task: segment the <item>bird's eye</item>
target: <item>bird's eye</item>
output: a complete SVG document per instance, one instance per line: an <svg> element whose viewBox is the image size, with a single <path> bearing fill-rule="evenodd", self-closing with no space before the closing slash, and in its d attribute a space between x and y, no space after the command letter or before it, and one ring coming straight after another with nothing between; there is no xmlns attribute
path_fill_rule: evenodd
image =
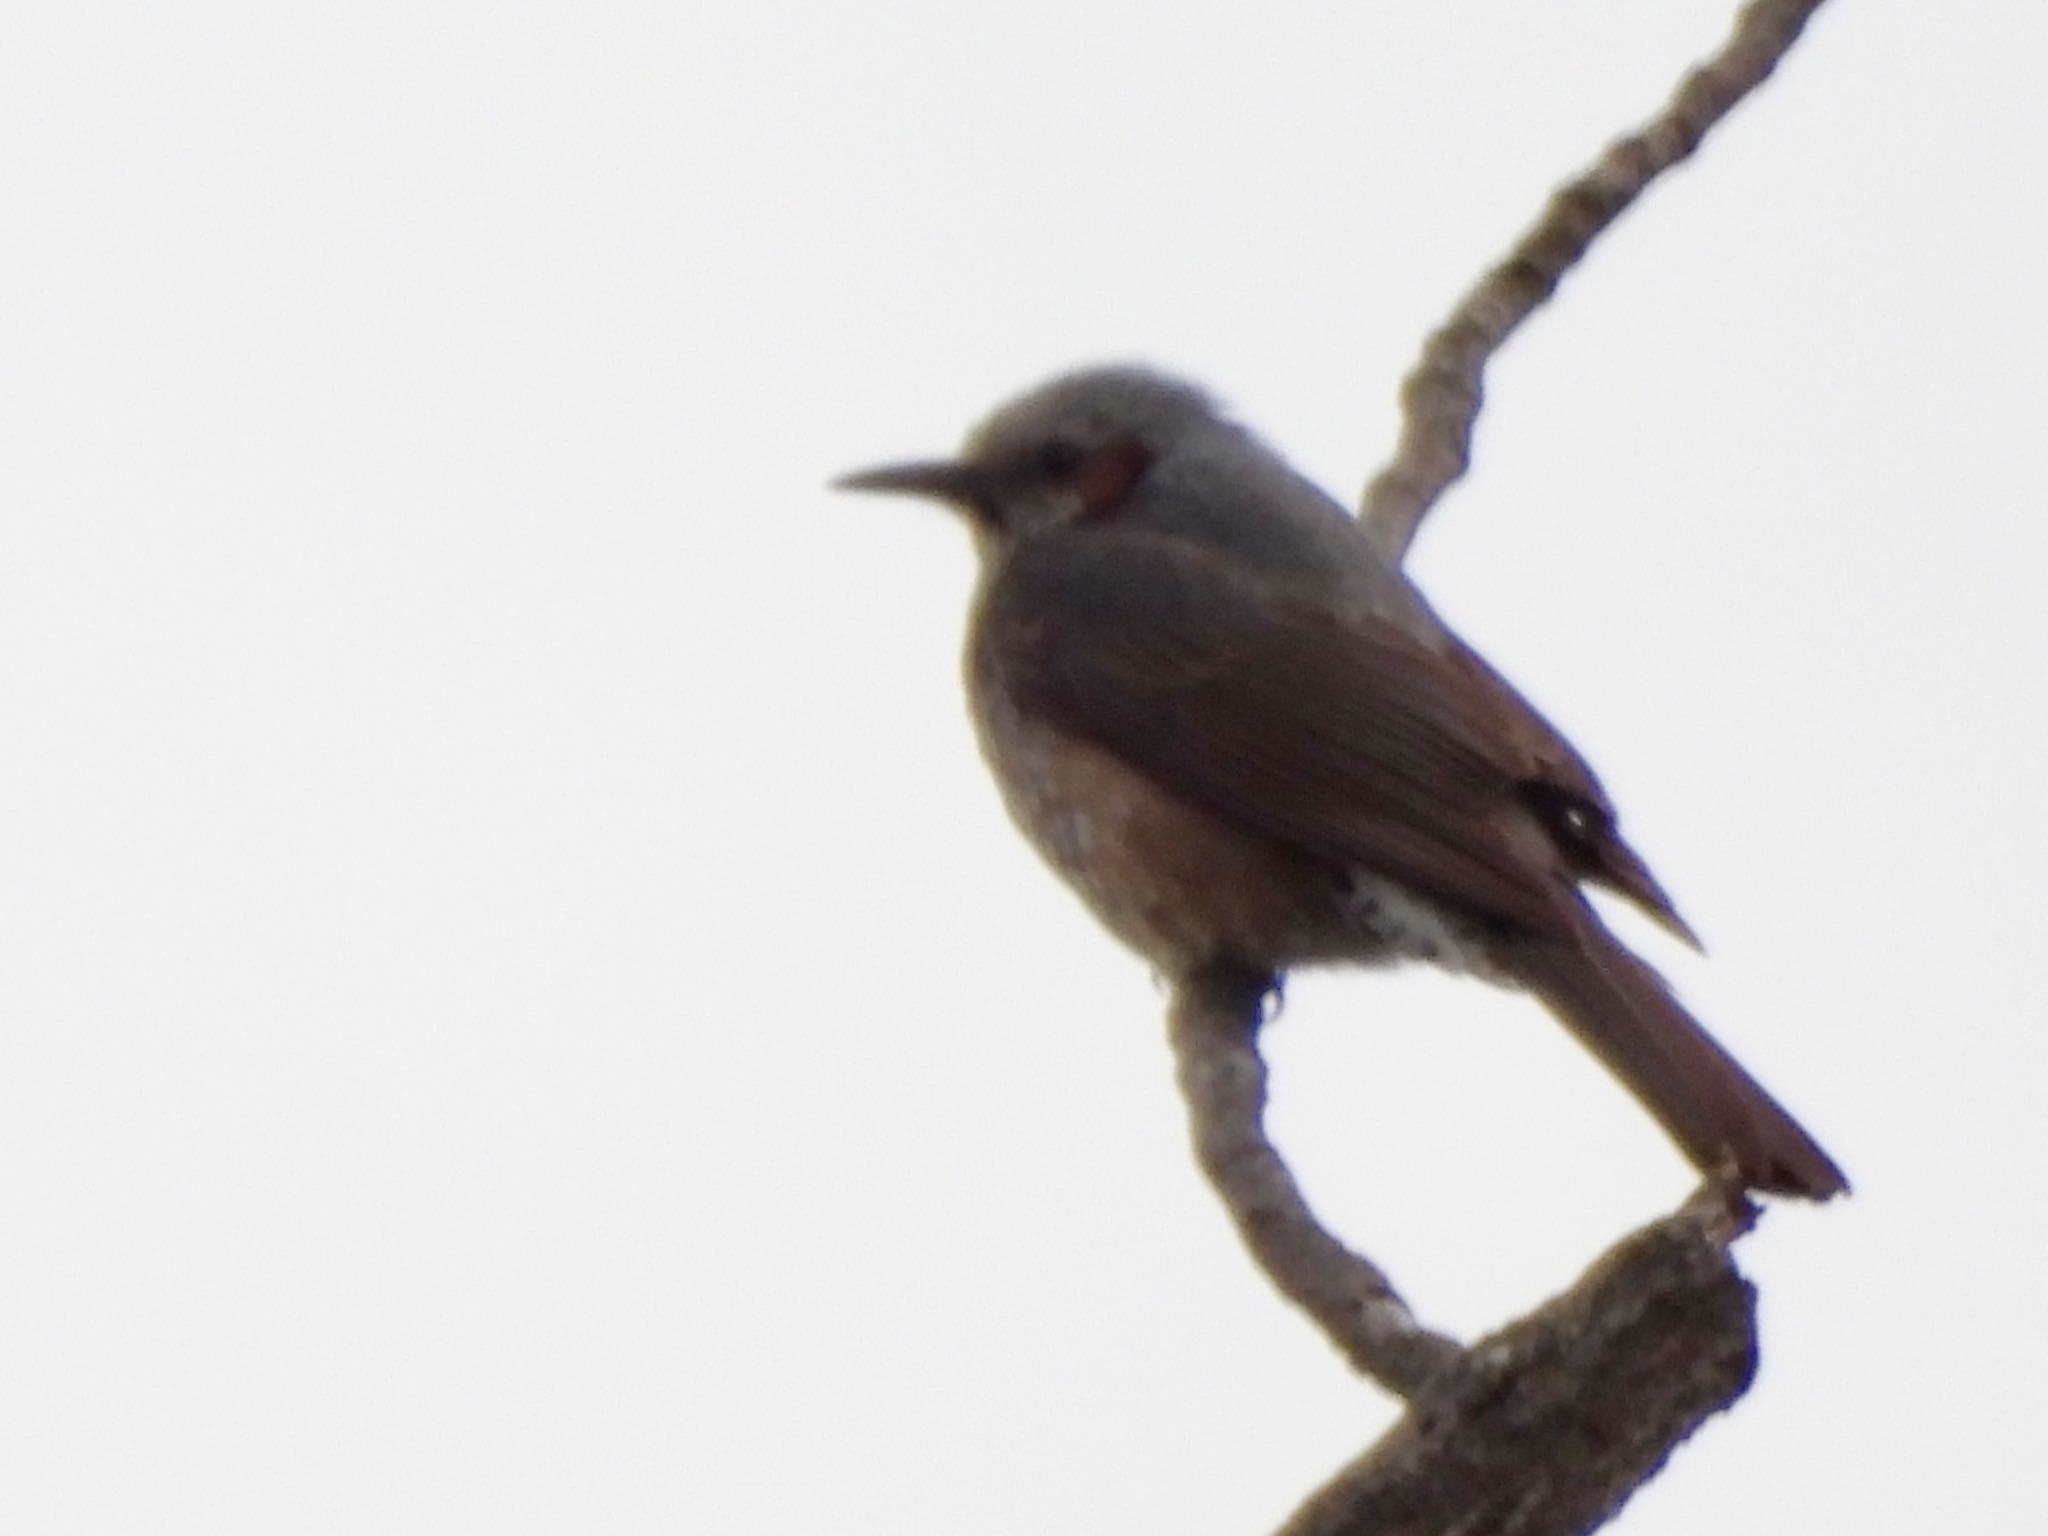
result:
<svg viewBox="0 0 2048 1536"><path fill-rule="evenodd" d="M1051 439L1036 451L1033 460L1034 466L1045 478L1057 481L1068 479L1078 471L1087 455L1080 445L1065 439Z"/></svg>

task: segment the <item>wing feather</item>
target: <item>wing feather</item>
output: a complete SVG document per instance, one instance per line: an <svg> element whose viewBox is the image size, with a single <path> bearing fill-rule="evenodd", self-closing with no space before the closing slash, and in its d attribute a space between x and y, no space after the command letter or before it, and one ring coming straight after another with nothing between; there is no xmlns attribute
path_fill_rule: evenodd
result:
<svg viewBox="0 0 2048 1536"><path fill-rule="evenodd" d="M1436 651L1390 623L1338 614L1286 588L1256 582L1195 545L1135 531L1101 530L1084 539L1018 546L992 581L978 642L1001 687L1023 708L1097 742L1200 803L1334 864L1364 868L1456 905L1475 917L1532 933L1570 934L1576 875L1541 830L1517 788L1531 765L1520 710L1541 723L1510 689L1481 687L1457 651Z"/></svg>

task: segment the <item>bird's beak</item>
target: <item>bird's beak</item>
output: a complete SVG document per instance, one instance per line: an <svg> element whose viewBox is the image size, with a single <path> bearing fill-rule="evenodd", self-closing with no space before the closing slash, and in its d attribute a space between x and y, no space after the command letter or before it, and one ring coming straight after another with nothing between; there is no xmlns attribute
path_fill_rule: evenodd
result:
<svg viewBox="0 0 2048 1536"><path fill-rule="evenodd" d="M979 466L957 461L920 461L882 466L842 476L832 483L835 489L912 495L944 501L965 507L978 503L987 487L986 476Z"/></svg>

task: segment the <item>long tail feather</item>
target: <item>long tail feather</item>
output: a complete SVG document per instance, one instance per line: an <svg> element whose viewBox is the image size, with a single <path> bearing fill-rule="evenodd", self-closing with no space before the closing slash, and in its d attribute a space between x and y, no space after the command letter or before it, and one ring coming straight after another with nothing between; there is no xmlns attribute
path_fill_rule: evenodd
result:
<svg viewBox="0 0 2048 1536"><path fill-rule="evenodd" d="M1530 940L1502 958L1596 1056L1634 1093L1695 1164L1707 1172L1731 1167L1749 1188L1821 1201L1848 1189L1847 1178L1815 1141L1681 1006L1660 977L1604 930L1589 912L1578 941Z"/></svg>

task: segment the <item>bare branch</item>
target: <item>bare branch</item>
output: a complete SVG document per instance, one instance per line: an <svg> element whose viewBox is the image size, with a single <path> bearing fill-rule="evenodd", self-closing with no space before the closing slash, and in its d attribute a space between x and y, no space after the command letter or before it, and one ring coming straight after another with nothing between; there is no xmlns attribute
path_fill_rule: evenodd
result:
<svg viewBox="0 0 2048 1536"><path fill-rule="evenodd" d="M1469 1350L1419 1324L1382 1272L1319 1225L1263 1127L1267 1075L1256 1045L1270 976L1221 965L1178 980L1169 1022L1198 1158L1255 1259L1280 1291L1308 1313L1357 1369L1408 1400L1406 1417L1297 1511L1280 1536L1578 1536L1605 1523L1686 1437L1746 1391L1757 1362L1754 1291L1735 1269L1727 1248L1755 1216L1737 1185L1713 1179L1680 1212L1621 1241L1564 1294ZM1404 426L1396 457L1368 486L1360 517L1393 560L1403 558L1426 512L1466 468L1486 362L1655 177L1693 152L1709 129L1770 74L1822 0L1752 0L1719 55L1687 76L1662 114L1556 193L1536 226L1470 291L1428 343L1403 389Z"/></svg>
<svg viewBox="0 0 2048 1536"><path fill-rule="evenodd" d="M1513 331L1549 297L1597 237L1663 172L1690 155L1713 126L1772 72L1823 0L1754 0L1741 14L1721 52L1686 76L1665 110L1639 131L1614 143L1588 171L1556 192L1535 227L1463 297L1445 324L1426 341L1420 360L1402 385L1403 429L1394 458L1367 486L1359 515L1381 546L1396 562L1404 557L1426 512L1468 467L1472 429L1482 401L1484 367Z"/></svg>
<svg viewBox="0 0 2048 1536"><path fill-rule="evenodd" d="M1700 1423L1741 1396L1757 1359L1753 1292L1733 1266L1727 1247L1755 1218L1738 1186L1710 1181L1676 1214L1621 1241L1569 1290L1469 1351L1419 1324L1374 1263L1351 1251L1318 1223L1262 1125L1267 1075L1256 1045L1270 976L1218 965L1179 982L1169 1022L1198 1158L1254 1257L1280 1291L1302 1307L1357 1369L1410 1402L1406 1417L1302 1507L1280 1536L1398 1536L1481 1531L1508 1536L1565 1536L1601 1525Z"/></svg>
<svg viewBox="0 0 2048 1536"><path fill-rule="evenodd" d="M1317 1222L1280 1155L1267 1138L1263 1127L1267 1074L1256 1044L1271 977L1247 970L1216 966L1179 981L1170 1012L1170 1030L1198 1160L1228 1210L1249 1250L1279 1290L1309 1314L1356 1369L1405 1399L1463 1359L1458 1342L1421 1326L1374 1263L1348 1249Z"/></svg>
<svg viewBox="0 0 2048 1536"><path fill-rule="evenodd" d="M1489 1536L1577 1536L1607 1522L1691 1432L1746 1391L1756 1365L1755 1294L1728 1258L1727 1245L1752 1217L1739 1195L1710 1184L1680 1212L1627 1238L1606 1254L1568 1292L1469 1351L1465 1369L1431 1384L1390 1432L1301 1507L1280 1536L1423 1536L1485 1532Z"/></svg>

